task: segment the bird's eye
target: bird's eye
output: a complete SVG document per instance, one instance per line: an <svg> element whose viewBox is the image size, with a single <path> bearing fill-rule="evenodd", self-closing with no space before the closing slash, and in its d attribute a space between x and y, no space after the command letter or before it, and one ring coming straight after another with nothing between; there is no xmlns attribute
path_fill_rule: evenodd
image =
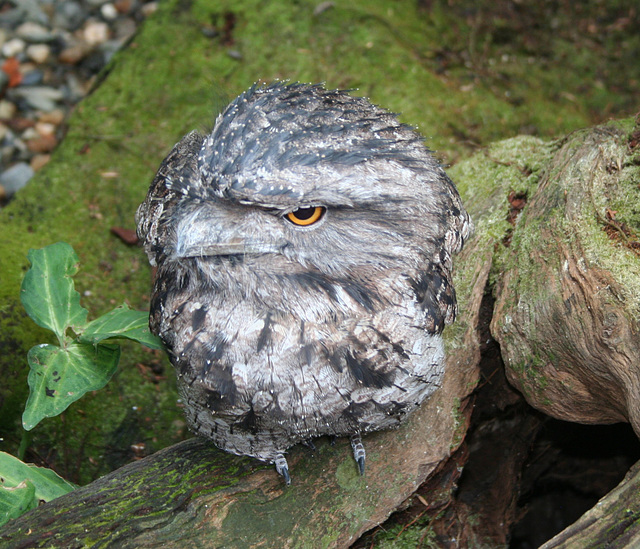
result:
<svg viewBox="0 0 640 549"><path fill-rule="evenodd" d="M314 207L307 207L299 208L287 214L286 218L292 223L299 226L309 226L319 221L323 216L326 210L326 208L319 206Z"/></svg>

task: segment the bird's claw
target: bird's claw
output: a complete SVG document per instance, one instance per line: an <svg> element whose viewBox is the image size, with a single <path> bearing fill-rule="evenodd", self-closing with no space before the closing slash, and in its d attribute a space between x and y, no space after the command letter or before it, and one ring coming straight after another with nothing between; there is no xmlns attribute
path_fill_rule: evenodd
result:
<svg viewBox="0 0 640 549"><path fill-rule="evenodd" d="M316 447L313 441L313 439L309 439L302 442L302 444L308 448L313 452L317 451L316 450Z"/></svg>
<svg viewBox="0 0 640 549"><path fill-rule="evenodd" d="M289 472L288 465L286 459L284 455L280 453L276 457L274 461L277 473L283 477L285 482L287 486L291 484L291 480Z"/></svg>
<svg viewBox="0 0 640 549"><path fill-rule="evenodd" d="M354 457L358 466L359 471L361 476L363 476L365 471L365 463L366 453L360 435L356 434L351 437L351 443Z"/></svg>

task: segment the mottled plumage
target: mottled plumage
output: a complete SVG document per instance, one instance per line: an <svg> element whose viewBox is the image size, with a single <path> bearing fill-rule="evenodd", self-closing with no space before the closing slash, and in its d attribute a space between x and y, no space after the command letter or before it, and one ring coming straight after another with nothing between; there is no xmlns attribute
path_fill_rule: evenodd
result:
<svg viewBox="0 0 640 549"><path fill-rule="evenodd" d="M396 426L441 385L444 363L441 330L455 318L456 301L451 279L451 255L459 251L470 230L470 222L452 182L425 147L419 135L388 112L359 97L310 85L277 83L266 87L254 87L236 98L218 118L211 134L190 133L177 144L162 164L137 215L138 234L157 273L151 304L151 330L163 339L177 373L186 415L192 429L227 451L276 463L279 472L289 479L284 452L293 444L323 435L350 435L361 471L365 463L360 434Z"/></svg>

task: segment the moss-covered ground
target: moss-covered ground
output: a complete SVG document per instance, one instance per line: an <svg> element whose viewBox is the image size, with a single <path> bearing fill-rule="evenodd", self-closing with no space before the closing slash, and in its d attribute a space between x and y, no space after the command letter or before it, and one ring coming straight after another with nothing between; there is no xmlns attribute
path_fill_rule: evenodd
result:
<svg viewBox="0 0 640 549"><path fill-rule="evenodd" d="M513 2L356 0L321 4L310 0L164 0L127 49L117 54L96 90L79 105L69 122L68 134L51 161L0 215L0 448L16 454L23 437L19 419L27 394L27 350L34 344L51 341L52 336L28 320L19 302L19 286L27 266L26 251L61 240L71 243L82 261L76 284L92 319L124 301L141 310L149 305L150 273L142 250L128 247L110 233L112 226L134 228L133 216L161 159L182 135L194 128L205 130L213 124L215 112L229 99L256 81L277 79L323 82L329 87L349 88L400 114L403 121L417 125L444 163L453 164L495 140L527 133L529 137L500 145L501 156L505 147L545 148L539 138L550 138L615 117L635 114L640 96L640 53L639 14L629 2ZM25 458L50 466L74 482L85 483L130 460L185 437L171 369L163 356L126 344L117 374L107 388L80 400L59 418L46 420L32 431ZM461 190L464 197L483 193L488 203L495 183L462 176L467 182ZM513 177L519 167L536 174L536 166L504 166L502 177ZM497 234L505 229L501 211L491 220ZM468 161L459 170L471 172L477 168Z"/></svg>

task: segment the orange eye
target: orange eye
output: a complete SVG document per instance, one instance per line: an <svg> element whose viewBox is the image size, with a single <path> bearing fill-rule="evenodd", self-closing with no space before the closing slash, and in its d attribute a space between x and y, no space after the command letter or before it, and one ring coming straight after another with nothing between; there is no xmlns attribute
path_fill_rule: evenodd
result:
<svg viewBox="0 0 640 549"><path fill-rule="evenodd" d="M300 226L309 226L319 221L325 213L326 208L319 206L313 207L299 208L286 215L287 219L294 224Z"/></svg>

